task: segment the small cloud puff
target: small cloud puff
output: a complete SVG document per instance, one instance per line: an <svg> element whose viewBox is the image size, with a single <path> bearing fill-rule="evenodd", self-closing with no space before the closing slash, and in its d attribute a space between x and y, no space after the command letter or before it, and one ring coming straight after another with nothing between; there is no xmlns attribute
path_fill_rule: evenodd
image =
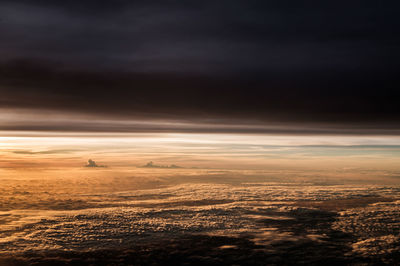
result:
<svg viewBox="0 0 400 266"><path fill-rule="evenodd" d="M90 158L85 166L86 167L107 167L104 165L99 165L94 161L91 159Z"/></svg>

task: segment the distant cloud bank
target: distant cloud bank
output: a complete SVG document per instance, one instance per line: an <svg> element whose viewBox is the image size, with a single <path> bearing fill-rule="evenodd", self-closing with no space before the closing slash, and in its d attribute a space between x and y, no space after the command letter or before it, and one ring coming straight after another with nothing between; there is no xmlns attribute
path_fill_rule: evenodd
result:
<svg viewBox="0 0 400 266"><path fill-rule="evenodd" d="M183 168L183 167L175 165L176 164L166 165L157 165L155 164L151 161L146 164L147 165L145 165L141 167L148 168L170 168L172 169Z"/></svg>

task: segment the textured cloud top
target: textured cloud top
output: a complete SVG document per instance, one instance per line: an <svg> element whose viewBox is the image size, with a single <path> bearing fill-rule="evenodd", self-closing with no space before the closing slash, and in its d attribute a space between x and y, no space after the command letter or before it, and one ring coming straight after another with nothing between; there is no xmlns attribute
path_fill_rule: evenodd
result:
<svg viewBox="0 0 400 266"><path fill-rule="evenodd" d="M144 248L158 252L164 241L175 241L175 253L168 253L166 260L183 251L179 240L195 238L193 243L188 242L184 245L208 245L221 252L209 251L203 256L220 256L225 252L247 249L252 250L246 258L248 260L255 255L254 250L259 250L267 258L275 257L283 263L286 256L302 256L307 262L318 262L331 255L334 260L345 262L370 261L393 262L393 257L400 252L399 247L395 245L400 227L399 188L394 187L341 185L319 185L295 183L257 183L236 185L216 184L186 184L165 188L96 194L74 194L75 197L86 197L85 202L92 201L92 205L87 207L75 205L79 210L68 210L72 202L48 211L38 210L34 207L25 210L3 211L1 217L2 224L1 229L2 237L0 244L2 256L27 257L33 262L41 257L28 255L34 253L56 255L61 262L64 256L80 256L83 263L95 250L129 250L134 247L138 250ZM196 241L195 237L219 238L218 242L203 243ZM326 250L322 257L309 252L315 248L315 252ZM128 259L130 250L117 258ZM37 197L34 191L25 191L32 197ZM144 256L135 253L131 256ZM82 252L89 252L85 256Z"/></svg>

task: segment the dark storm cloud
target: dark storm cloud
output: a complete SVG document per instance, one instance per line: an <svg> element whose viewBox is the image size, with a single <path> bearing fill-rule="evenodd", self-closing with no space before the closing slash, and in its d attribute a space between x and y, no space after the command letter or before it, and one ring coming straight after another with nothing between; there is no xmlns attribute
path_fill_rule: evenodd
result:
<svg viewBox="0 0 400 266"><path fill-rule="evenodd" d="M239 119L251 119L261 122L307 122L341 124L355 123L372 125L377 122L388 127L398 127L399 108L398 104L400 79L397 74L399 67L400 22L396 12L400 6L396 2L356 1L305 4L289 2L269 3L262 1L24 1L1 1L0 6L0 65L0 107L44 109L98 114L122 117L170 118L188 120L233 117Z"/></svg>

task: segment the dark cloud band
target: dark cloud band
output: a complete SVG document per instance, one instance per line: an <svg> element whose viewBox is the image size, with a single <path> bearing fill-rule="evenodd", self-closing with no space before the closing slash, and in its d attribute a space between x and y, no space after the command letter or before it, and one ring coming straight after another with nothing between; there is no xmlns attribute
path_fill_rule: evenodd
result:
<svg viewBox="0 0 400 266"><path fill-rule="evenodd" d="M237 1L203 1L199 2L161 1L111 1L66 1L3 1L0 5L0 33L4 40L0 44L0 108L38 110L47 110L51 112L67 112L129 120L157 119L195 122L207 119L222 121L233 119L244 121L254 121L261 126L269 123L302 124L329 124L329 128L362 129L376 131L382 128L399 129L400 108L398 104L400 79L398 75L399 63L400 26L397 17L398 4L389 2L378 4L374 1L322 3L310 5ZM11 125L2 125L3 129L16 127ZM29 122L18 127L30 128Z"/></svg>

